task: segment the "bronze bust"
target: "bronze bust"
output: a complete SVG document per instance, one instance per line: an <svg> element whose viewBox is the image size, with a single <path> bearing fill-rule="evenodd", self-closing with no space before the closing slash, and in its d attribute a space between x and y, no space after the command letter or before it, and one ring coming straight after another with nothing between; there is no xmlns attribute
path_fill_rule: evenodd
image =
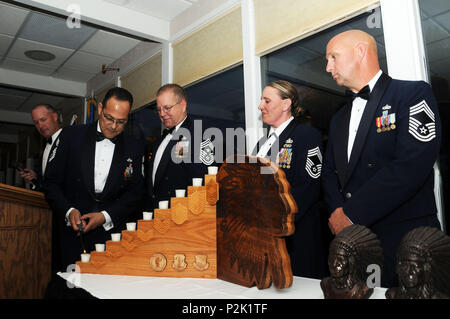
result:
<svg viewBox="0 0 450 319"><path fill-rule="evenodd" d="M380 243L375 234L365 227L360 225L352 225L343 229L333 240L330 244L328 262L330 273L330 277L324 278L320 283L325 299L362 299L369 298L373 291L373 288L369 288L366 281L368 276L367 267L374 264L379 266L381 271L383 260L382 249Z"/></svg>
<svg viewBox="0 0 450 319"><path fill-rule="evenodd" d="M399 282L399 287L390 288L386 293L387 299L448 299L450 295L450 238L438 229L430 227L419 227L409 232L402 240L397 252L397 271Z"/></svg>

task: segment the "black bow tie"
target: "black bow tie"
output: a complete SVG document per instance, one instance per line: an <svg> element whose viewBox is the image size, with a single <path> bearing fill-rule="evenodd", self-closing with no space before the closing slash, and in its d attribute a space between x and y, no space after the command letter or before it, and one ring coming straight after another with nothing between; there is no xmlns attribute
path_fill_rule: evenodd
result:
<svg viewBox="0 0 450 319"><path fill-rule="evenodd" d="M46 143L50 144L51 146L52 142L52 137L49 137L46 141Z"/></svg>
<svg viewBox="0 0 450 319"><path fill-rule="evenodd" d="M346 90L345 94L348 96L352 97L354 99L357 97L359 97L366 100L369 100L370 94L370 88L367 84L366 86L362 88L359 92L356 93L350 90Z"/></svg>
<svg viewBox="0 0 450 319"><path fill-rule="evenodd" d="M167 128L163 130L162 138L163 136L163 138L169 134L171 134L174 130L176 126L171 127L173 128Z"/></svg>
<svg viewBox="0 0 450 319"><path fill-rule="evenodd" d="M102 141L106 138L102 132L97 131L96 134L96 141L98 142ZM112 138L108 138L111 142L115 144L117 142L119 135L116 135L116 136Z"/></svg>

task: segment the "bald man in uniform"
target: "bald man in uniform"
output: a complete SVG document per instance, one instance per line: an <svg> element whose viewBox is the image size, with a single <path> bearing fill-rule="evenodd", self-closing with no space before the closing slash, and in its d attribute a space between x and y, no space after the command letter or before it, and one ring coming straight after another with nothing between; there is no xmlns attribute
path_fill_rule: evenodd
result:
<svg viewBox="0 0 450 319"><path fill-rule="evenodd" d="M368 227L379 237L383 249L384 263L381 275L381 286L386 287L395 286L397 279L395 273L396 251L403 236L412 229L422 226L440 227L438 219L433 189L434 183L433 167L438 155L441 137L441 127L437 104L430 86L422 81L403 81L393 79L380 70L377 53L376 43L372 36L360 30L350 30L337 35L329 41L326 50L327 65L326 69L332 76L336 83L349 89L354 98L334 116L330 125L329 141L322 170L322 179L326 201L330 209L329 227L333 234L337 234L344 228L352 224L360 224Z"/></svg>

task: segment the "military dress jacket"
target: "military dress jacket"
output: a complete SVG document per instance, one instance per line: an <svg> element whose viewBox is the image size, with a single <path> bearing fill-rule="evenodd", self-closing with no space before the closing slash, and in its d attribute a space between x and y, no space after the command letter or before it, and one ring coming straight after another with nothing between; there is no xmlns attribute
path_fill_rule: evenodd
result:
<svg viewBox="0 0 450 319"><path fill-rule="evenodd" d="M343 207L345 213L354 224L361 224L369 227L381 224L392 224L407 220L436 214L436 207L433 189L434 185L433 166L438 156L441 137L441 127L437 103L430 87L426 82L394 80L383 73L374 87L366 106L357 132L349 162L347 155L348 131L352 105L350 103L341 109L332 119L329 132L329 140L323 166L322 178L325 197L332 213L337 207Z"/></svg>
<svg viewBox="0 0 450 319"><path fill-rule="evenodd" d="M60 142L55 152L50 154L46 170L44 184L44 191L46 198L54 213L56 213L60 222L63 263L67 265L80 259L81 244L79 238L71 227L66 226L65 215L71 207L78 209L82 215L91 212L99 212L105 210L111 217L114 227L107 231L101 226L83 235L87 250L93 250L96 243L103 243L111 238L109 234L123 230L126 222L130 220L131 216L135 216L137 210L141 204L145 194L144 181L142 173L142 161L144 156L145 144L143 140L138 140L133 137L123 133L119 135L115 146L111 165L105 185L102 193L96 194L94 188L94 175L97 123L89 125L77 125L64 128L60 135Z"/></svg>
<svg viewBox="0 0 450 319"><path fill-rule="evenodd" d="M293 119L279 136L267 155L277 166L283 170L290 185L290 191L298 207L298 211L295 215L295 230L294 234L286 238L286 245L290 256L293 275L320 279L326 271L326 252L323 232L324 228L318 204L321 194L320 180L322 165L322 138L318 130L310 126L299 124ZM263 136L251 154L256 155L259 149L267 139Z"/></svg>
<svg viewBox="0 0 450 319"><path fill-rule="evenodd" d="M208 166L215 165L214 156L214 145L210 139L203 140L203 130L199 127L194 133L194 121L188 116L184 121L178 130L172 133L173 135L163 153L157 169L154 182L152 179L154 159L160 144L164 140L165 136L159 137L153 145L152 156L148 163L147 186L148 193L147 210L152 210L158 207L159 201L170 200L171 197L175 197L175 189L185 189L187 194L187 187L192 185L192 178L202 178L204 181L204 175L208 173ZM200 134L198 137L194 134Z"/></svg>

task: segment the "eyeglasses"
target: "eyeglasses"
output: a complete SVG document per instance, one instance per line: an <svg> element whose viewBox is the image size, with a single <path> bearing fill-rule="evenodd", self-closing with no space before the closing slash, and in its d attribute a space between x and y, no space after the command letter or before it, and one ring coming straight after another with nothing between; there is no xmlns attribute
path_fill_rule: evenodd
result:
<svg viewBox="0 0 450 319"><path fill-rule="evenodd" d="M159 113L161 113L162 109L163 110L166 112L170 111L174 106L180 103L181 102L178 102L170 106L156 107L156 111Z"/></svg>
<svg viewBox="0 0 450 319"><path fill-rule="evenodd" d="M113 125L115 122L117 126L122 126L126 124L127 123L127 119L120 119L118 120L114 118L108 114L105 114L103 110L102 111L103 117L104 117L106 122L111 125Z"/></svg>

